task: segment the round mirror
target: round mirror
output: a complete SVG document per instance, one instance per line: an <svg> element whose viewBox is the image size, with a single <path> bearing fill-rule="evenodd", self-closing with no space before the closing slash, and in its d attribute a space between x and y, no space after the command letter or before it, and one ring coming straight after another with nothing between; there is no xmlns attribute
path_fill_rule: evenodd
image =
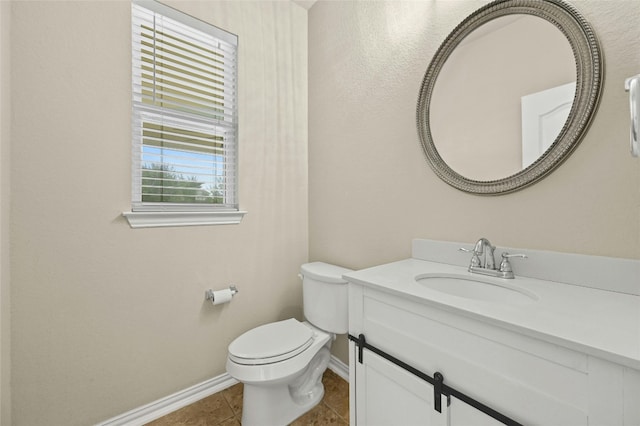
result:
<svg viewBox="0 0 640 426"><path fill-rule="evenodd" d="M498 0L483 7L466 18L447 38L437 51L424 77L417 106L418 131L428 162L439 177L458 189L476 194L495 195L515 191L533 183L547 175L569 155L581 140L597 108L602 84L602 58L595 35L585 20L570 6L558 0Z"/></svg>

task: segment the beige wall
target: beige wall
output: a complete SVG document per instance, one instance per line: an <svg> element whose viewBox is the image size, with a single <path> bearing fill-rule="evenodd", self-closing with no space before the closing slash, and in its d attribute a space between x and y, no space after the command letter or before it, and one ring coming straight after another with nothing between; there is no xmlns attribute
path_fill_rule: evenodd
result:
<svg viewBox="0 0 640 426"><path fill-rule="evenodd" d="M293 316L301 318L301 288L297 275L300 264L308 260L307 141L307 11L291 2L246 1L214 2L172 2L168 4L239 35L240 205L249 212L240 225L132 230L120 214L130 208L130 164L131 144L130 107L130 2L49 2L18 2L13 5L11 56L13 107L11 158L12 377L13 425L86 425L101 421L225 372L227 344L242 332L259 324ZM234 282L241 292L230 304L214 307L204 302L205 289L223 287Z"/></svg>
<svg viewBox="0 0 640 426"><path fill-rule="evenodd" d="M447 185L432 172L423 157L416 130L415 110L418 93L424 73L435 51L451 30L466 16L485 2L481 1L443 1L317 2L309 13L309 199L310 259L337 263L346 267L361 268L409 257L411 239L418 237L470 243L485 235L496 245L640 259L640 161L629 156L628 139L629 132L628 97L623 88L625 78L640 72L640 57L637 46L640 35L640 1L595 1L571 1L592 24L600 39L606 62L604 92L595 120L581 145L559 169L536 185L515 193L498 197L483 197L466 194ZM341 339L336 353L346 360L345 340Z"/></svg>
<svg viewBox="0 0 640 426"><path fill-rule="evenodd" d="M10 369L10 274L9 237L10 233L9 220L9 199L10 108L10 2L0 2L0 425L9 425L11 416Z"/></svg>

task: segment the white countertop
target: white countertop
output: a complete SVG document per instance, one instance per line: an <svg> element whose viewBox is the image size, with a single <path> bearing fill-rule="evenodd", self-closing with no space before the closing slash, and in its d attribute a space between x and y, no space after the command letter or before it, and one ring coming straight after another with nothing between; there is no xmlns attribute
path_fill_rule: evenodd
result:
<svg viewBox="0 0 640 426"><path fill-rule="evenodd" d="M408 259L349 273L344 276L350 282L377 289L490 323L514 331L636 369L640 371L640 296L532 278L516 276L513 280L493 279L535 294L539 300L523 303L496 303L455 296L431 289L415 281L417 275L432 273L464 275L481 279L485 277L469 273L465 267L416 259Z"/></svg>

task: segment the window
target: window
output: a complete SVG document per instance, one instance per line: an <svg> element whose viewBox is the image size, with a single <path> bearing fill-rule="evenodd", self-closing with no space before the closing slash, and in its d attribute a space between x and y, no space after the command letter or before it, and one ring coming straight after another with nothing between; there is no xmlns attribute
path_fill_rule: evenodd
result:
<svg viewBox="0 0 640 426"><path fill-rule="evenodd" d="M238 223L245 212L239 212L237 200L237 37L220 29L156 2L150 1L137 1L132 4L132 45L133 131L132 212L125 213L132 227Z"/></svg>

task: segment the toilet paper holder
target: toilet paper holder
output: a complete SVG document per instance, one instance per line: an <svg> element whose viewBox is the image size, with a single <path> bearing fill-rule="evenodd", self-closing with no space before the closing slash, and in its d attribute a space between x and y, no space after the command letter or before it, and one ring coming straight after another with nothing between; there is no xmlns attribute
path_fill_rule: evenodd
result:
<svg viewBox="0 0 640 426"><path fill-rule="evenodd" d="M212 303L216 303L215 297L215 293L217 292L211 289L208 289L205 293L205 300L211 301ZM227 288L230 292L232 297L236 295L239 291L235 285L231 285Z"/></svg>

